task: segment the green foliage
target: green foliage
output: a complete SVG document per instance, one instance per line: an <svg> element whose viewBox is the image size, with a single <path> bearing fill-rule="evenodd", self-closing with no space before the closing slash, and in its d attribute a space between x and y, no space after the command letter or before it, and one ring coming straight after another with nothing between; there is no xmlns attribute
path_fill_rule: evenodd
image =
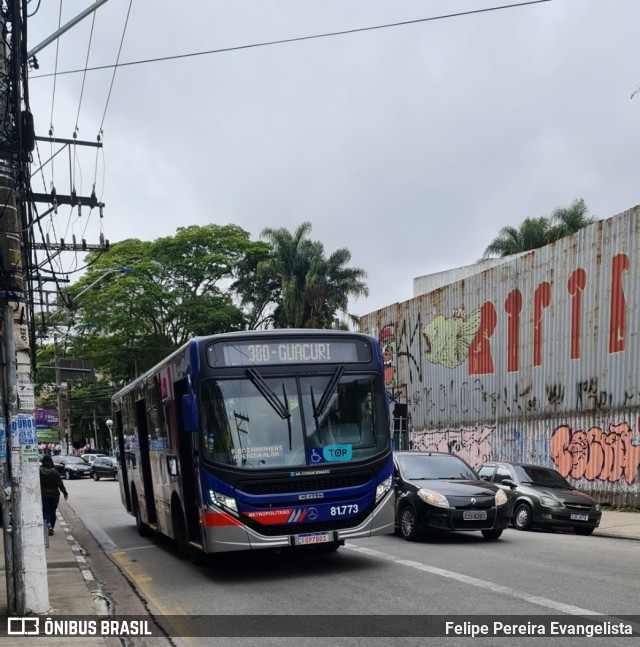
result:
<svg viewBox="0 0 640 647"><path fill-rule="evenodd" d="M322 243L308 239L312 223L304 222L292 233L285 228L263 230L262 235L269 241L272 251L267 258L258 263L256 275L261 282L278 286L273 298L277 299L272 317L273 326L280 328L292 327L331 328L336 311L346 311L349 298L368 294L368 289L364 281L366 274L363 269L346 267L352 256L347 248L338 249L327 258Z"/></svg>
<svg viewBox="0 0 640 647"><path fill-rule="evenodd" d="M251 241L247 232L234 225L216 225L179 227L175 235L148 242L132 239L113 244L108 253L91 253L87 258L90 270L61 296L68 306L50 318L49 324L58 325L58 356L92 360L96 368L96 383L73 382L62 385L69 416L72 442L94 436L94 414L100 443L105 448L108 435L104 421L110 416L110 397L119 388L156 364L191 337L259 327L331 327L336 311L346 311L349 297L368 294L363 269L346 267L352 255L343 247L326 258L322 243L308 240L311 224L303 223L293 234L284 229L265 229L263 235L268 241ZM39 348L37 379L38 406L58 406L52 344ZM121 273L121 268L132 268L132 273Z"/></svg>
<svg viewBox="0 0 640 647"><path fill-rule="evenodd" d="M583 199L577 199L568 207L559 207L555 209L550 217L526 218L518 227L506 226L501 229L498 236L488 245L482 258L503 257L539 248L576 232L595 221L594 217L587 216L588 209Z"/></svg>

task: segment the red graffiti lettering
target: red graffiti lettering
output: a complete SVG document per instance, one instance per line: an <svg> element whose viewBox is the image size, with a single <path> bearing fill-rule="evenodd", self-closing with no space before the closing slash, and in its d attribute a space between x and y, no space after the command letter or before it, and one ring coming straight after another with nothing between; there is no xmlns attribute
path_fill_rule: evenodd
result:
<svg viewBox="0 0 640 647"><path fill-rule="evenodd" d="M551 302L551 284L548 282L542 282L536 289L534 295L534 333L533 356L533 366L542 366L542 338L543 324L542 320L543 310L549 307Z"/></svg>
<svg viewBox="0 0 640 647"><path fill-rule="evenodd" d="M582 293L586 286L587 274L582 268L577 268L571 275L568 281L568 291L571 298L571 336L570 359L580 359L581 353L581 328L582 306Z"/></svg>
<svg viewBox="0 0 640 647"><path fill-rule="evenodd" d="M494 374L494 366L491 353L490 340L497 326L497 315L495 307L493 303L489 301L484 303L481 309L481 323L475 337L470 346L469 353L469 375L490 374Z"/></svg>
<svg viewBox="0 0 640 647"><path fill-rule="evenodd" d="M505 310L507 314L508 323L507 330L507 368L508 372L514 372L518 371L519 365L519 342L520 316L522 309L522 295L520 290L516 289L510 292L505 302Z"/></svg>
<svg viewBox="0 0 640 647"><path fill-rule="evenodd" d="M629 257L625 254L616 254L612 260L611 290L610 297L611 301L610 310L610 326L609 349L610 353L625 351L626 317L627 304L626 301L622 281L624 274L629 270Z"/></svg>

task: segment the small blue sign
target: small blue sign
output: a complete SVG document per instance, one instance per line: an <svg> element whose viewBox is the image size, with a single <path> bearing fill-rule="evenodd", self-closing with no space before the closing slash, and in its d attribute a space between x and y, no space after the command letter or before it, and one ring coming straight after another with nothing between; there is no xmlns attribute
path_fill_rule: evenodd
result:
<svg viewBox="0 0 640 647"><path fill-rule="evenodd" d="M319 449L315 448L308 449L308 464L318 464L324 462L323 456Z"/></svg>
<svg viewBox="0 0 640 647"><path fill-rule="evenodd" d="M328 445L323 448L323 456L326 461L349 461L352 457L352 445L341 444L339 445Z"/></svg>

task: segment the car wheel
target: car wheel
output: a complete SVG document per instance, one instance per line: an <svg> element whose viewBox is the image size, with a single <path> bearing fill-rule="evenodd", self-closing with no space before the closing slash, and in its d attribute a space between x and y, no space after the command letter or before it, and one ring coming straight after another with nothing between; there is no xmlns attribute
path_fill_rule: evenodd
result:
<svg viewBox="0 0 640 647"><path fill-rule="evenodd" d="M522 503L516 507L513 518L513 524L516 529L521 530L530 530L532 526L532 514L531 509L528 504Z"/></svg>
<svg viewBox="0 0 640 647"><path fill-rule="evenodd" d="M497 540L501 535L503 531L502 529L491 529L489 530L483 530L481 531L483 536L486 540Z"/></svg>
<svg viewBox="0 0 640 647"><path fill-rule="evenodd" d="M100 477L98 473L96 472L94 472L92 476L94 481L99 481Z"/></svg>
<svg viewBox="0 0 640 647"><path fill-rule="evenodd" d="M71 472L69 470L65 470L65 477L67 480L71 480L72 478Z"/></svg>
<svg viewBox="0 0 640 647"><path fill-rule="evenodd" d="M574 530L575 534L584 536L588 536L592 534L594 532L595 528L591 527L574 527Z"/></svg>
<svg viewBox="0 0 640 647"><path fill-rule="evenodd" d="M415 541L419 539L420 533L418 529L416 516L413 509L409 504L402 509L400 517L400 530L403 538L409 541Z"/></svg>

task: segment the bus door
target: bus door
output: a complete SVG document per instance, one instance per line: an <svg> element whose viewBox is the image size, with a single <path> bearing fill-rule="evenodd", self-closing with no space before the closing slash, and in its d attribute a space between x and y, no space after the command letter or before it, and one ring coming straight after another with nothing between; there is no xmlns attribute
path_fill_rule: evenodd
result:
<svg viewBox="0 0 640 647"><path fill-rule="evenodd" d="M149 436L146 413L146 401L143 399L135 402L136 419L138 430L138 438L140 453L140 466L142 477L147 513L147 523L151 524L156 523L157 519L151 472L149 441Z"/></svg>
<svg viewBox="0 0 640 647"><path fill-rule="evenodd" d="M198 516L198 499L196 489L195 474L198 468L199 462L195 454L193 444L193 433L182 430L182 396L186 394L188 390L187 380L182 380L174 384L174 389L176 409L176 418L179 430L178 437L178 451L180 467L180 478L182 486L184 512L186 519L188 536L189 540L202 541L201 532Z"/></svg>
<svg viewBox="0 0 640 647"><path fill-rule="evenodd" d="M116 421L116 437L118 450L117 451L117 460L120 477L119 481L120 483L121 494L127 510L132 512L132 506L128 471L127 466L127 459L122 422L122 413L120 409L115 413Z"/></svg>

